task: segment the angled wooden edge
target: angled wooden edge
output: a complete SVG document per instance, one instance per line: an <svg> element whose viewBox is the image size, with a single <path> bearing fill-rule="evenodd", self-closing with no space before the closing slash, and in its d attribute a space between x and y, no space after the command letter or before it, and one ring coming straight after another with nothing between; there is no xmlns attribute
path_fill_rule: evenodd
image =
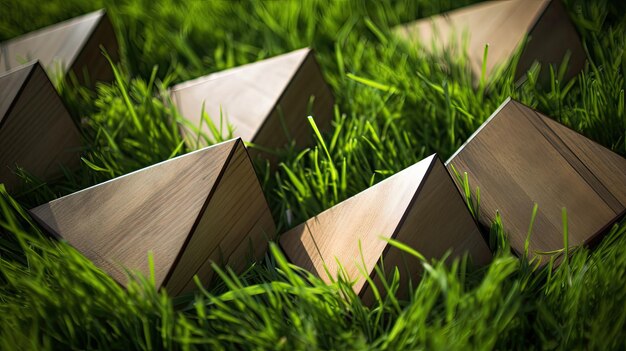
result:
<svg viewBox="0 0 626 351"><path fill-rule="evenodd" d="M0 74L0 129L2 128L3 122L6 116L8 116L28 83L36 66L40 66L39 61L33 61L24 65L16 67Z"/></svg>
<svg viewBox="0 0 626 351"><path fill-rule="evenodd" d="M525 80L526 73L531 67L536 59L540 59L542 64L542 78L547 81L549 66L555 66L555 72L558 72L558 67L567 54L570 54L567 70L563 78L566 82L577 75L583 68L587 58L585 50L582 44L582 40L562 1L558 0L550 0L546 7L542 10L529 31L530 40L525 46L520 56L516 73L518 84ZM539 57L531 53L541 53ZM554 31L559 32L554 35Z"/></svg>
<svg viewBox="0 0 626 351"><path fill-rule="evenodd" d="M30 210L30 215L51 234L68 242L110 275L124 287L128 281L127 268L148 275L148 251L155 251L155 279L157 287L161 287L177 259L185 242L189 240L190 230L197 222L208 195L215 187L217 177L224 172L225 162L240 140L230 140L225 142L180 156L113 179L52 201ZM176 206L177 214L173 214L163 201L171 201L170 206ZM212 164L211 168L196 166L197 162L208 162ZM178 167L192 167L189 172L179 172ZM211 187L204 189L191 188L205 184ZM178 217L168 220L167 215ZM172 169L164 173L164 167ZM180 185L185 179L190 181ZM184 201L177 205L174 201ZM140 227L133 230L133 225ZM115 237L120 240L111 240Z"/></svg>
<svg viewBox="0 0 626 351"><path fill-rule="evenodd" d="M187 81L176 85L169 89L169 93L174 104L180 109L183 105L180 100L181 92L212 81L227 79L231 76L237 76L243 74L247 70L258 67L261 64L267 64L282 59L287 56L295 55L299 52L306 51L306 53L289 74L285 84L281 89L276 99L263 117L261 123L256 129L255 133L247 141L254 141L257 133L263 126L269 117L275 109L278 102L284 94L287 86L289 86L304 62L309 55L311 49L307 48L303 48L264 59L228 69L212 73L208 75ZM187 120L187 116L182 115Z"/></svg>
<svg viewBox="0 0 626 351"><path fill-rule="evenodd" d="M198 216L196 218L189 233L188 233L171 266L163 281L162 286L167 286L171 279L175 269L181 261L184 254L204 214L209 203L214 195L234 154L237 146L241 141L241 139L237 138L226 159L206 199L203 204Z"/></svg>
<svg viewBox="0 0 626 351"><path fill-rule="evenodd" d="M101 51L101 45L114 63L119 61L119 48L116 34L111 21L105 9L100 9L84 16L92 14L99 15L95 25L91 27L86 39L82 42L77 54L69 65L69 71L72 71L80 82L88 84L93 87L97 81L112 81L114 78L113 71L110 66L109 62ZM85 77L85 73L90 73L94 75ZM98 41L96 38L102 38Z"/></svg>
<svg viewBox="0 0 626 351"><path fill-rule="evenodd" d="M313 132L308 121L308 116L313 116L318 129L323 132L329 130L334 114L334 97L315 58L314 53L310 50L297 71L283 91L270 112L256 132L253 143L262 148L252 148L250 152L254 159L268 160L272 170L277 166L278 157L270 152L266 152L267 149L281 149L293 142L294 146L299 149L309 146L314 142Z"/></svg>
<svg viewBox="0 0 626 351"><path fill-rule="evenodd" d="M0 182L4 182L8 190L12 191L21 184L17 176L13 174L15 164L35 176L46 181L52 181L62 176L60 165L73 170L79 166L79 151L82 146L82 137L79 129L43 68L37 60L28 64L17 67L0 77L0 161ZM36 121L37 126L31 125ZM6 83L7 79L12 80Z"/></svg>
<svg viewBox="0 0 626 351"><path fill-rule="evenodd" d="M506 107L510 102L515 101L511 97L507 97L503 103L483 122L475 132L471 134L469 138L452 154L444 164L448 166L453 159L460 154L469 143L482 131L495 117L499 115L500 111Z"/></svg>
<svg viewBox="0 0 626 351"><path fill-rule="evenodd" d="M264 121L263 125L258 129L253 143L266 148L281 149L293 141L296 148L303 148L312 144L314 140L312 130L308 122L307 117L312 115L319 130L323 132L329 130L334 114L334 97L314 56L314 52L310 50L307 56L302 62L298 70L284 90L281 96L277 101L270 114ZM275 156L257 149L250 150L254 157L260 156L270 161L270 166L275 167L277 159ZM313 103L309 104L311 97Z"/></svg>
<svg viewBox="0 0 626 351"><path fill-rule="evenodd" d="M221 79L227 79L231 76L243 74L243 70L253 67L264 62L295 54L298 58L297 62L293 62L294 67L290 69L288 75L279 89L274 90L276 97L268 100L267 110L263 118L258 118L259 123L253 127L247 124L240 135L247 141L260 146L260 149L253 148L249 151L254 158L261 154L273 164L274 156L262 150L283 147L288 141L290 136L297 140L300 147L310 142L302 142L303 136L307 136L308 141L312 140L309 134L302 131L308 131L307 112L309 96L301 97L310 94L315 96L312 113L317 116L316 121L323 131L332 119L332 107L334 103L334 97L315 58L313 50L309 48L304 48L216 73L178 84L168 90L172 103L180 108L185 106L182 97L186 89L199 89L198 85ZM300 119L294 120L292 110L297 110L296 115L302 115ZM183 133L187 134L188 125L183 124L181 128ZM185 119L190 121L194 119L182 114Z"/></svg>
<svg viewBox="0 0 626 351"><path fill-rule="evenodd" d="M392 238L416 250L428 260L435 258L439 259L445 257L447 262L467 254L472 263L478 266L484 266L490 262L492 255L475 219L471 214L463 198L441 160L437 157L433 161L427 174L414 196ZM396 296L400 298L407 298L410 290L409 281L415 288L423 274L422 263L420 259L391 245L387 245L378 264L383 277L375 270L371 271L369 281L360 292L359 297L369 306L375 301L373 289L377 289L383 298L385 294L381 280L391 277L395 269L400 270L400 280Z"/></svg>
<svg viewBox="0 0 626 351"><path fill-rule="evenodd" d="M103 8L98 10L94 11L58 22L47 26L42 27L37 29L12 38L0 43L0 45L9 44L29 39L46 34L47 34L51 31L57 30L66 27L75 25L84 21L88 20L92 17L98 18L105 14L106 11Z"/></svg>
<svg viewBox="0 0 626 351"><path fill-rule="evenodd" d="M184 135L187 143L191 141L186 134L195 135L194 130L198 124L202 125L201 131L208 133L206 125L201 122L200 100L206 100L203 92L218 88L218 83L223 82L221 89L231 89L236 86L246 83L247 77L263 75L274 77L261 68L266 67L281 67L286 73L284 77L281 73L279 82L273 81L270 89L246 86L242 93L234 96L221 96L205 106L205 110L214 123L218 123L215 109L219 102L220 112L224 106L226 115L230 115L225 121L235 126L235 135L244 138L246 142L254 140L254 136L264 122L271 114L277 102L305 59L309 49L304 48L243 65L216 72L175 85L169 89L170 100L177 108L185 121L179 127ZM249 106L248 101L231 101L252 98L249 94L256 95L254 99L262 99L254 105L255 112L248 111L242 113L242 106ZM259 91L270 92L269 96L259 95ZM198 112L189 112L190 107L198 108ZM256 118L241 118L246 115ZM189 93L193 98L188 98Z"/></svg>
<svg viewBox="0 0 626 351"><path fill-rule="evenodd" d="M568 51L571 53L568 69L564 79L570 79L583 68L586 57L579 35L564 6L560 0L544 0L538 1L514 0L509 1L486 1L396 26L394 31L399 37L409 41L426 40L431 31L434 39L441 35L440 42L436 47L456 47L461 45L461 33L452 33L462 29L454 27L467 21L472 33L480 38L494 36L491 40L484 41L491 44L487 66L487 75L497 71L510 61L511 57L523 47L516 69L516 79L518 84L525 80L527 71L536 60L543 64L541 80L547 80L549 70L546 66L559 66ZM522 8L533 11L528 11L526 31L522 32L508 33L511 42L516 44L502 46L505 41L493 39L503 37L494 30L499 24L494 21L483 25L471 25L472 17L486 16L491 12L504 11L509 5L518 7L518 11ZM475 47L470 39L468 50L472 72L475 80L479 79L482 63L483 48ZM513 17L503 17L502 21L521 24L522 18ZM424 48L430 51L431 44L424 41ZM529 37L531 41L525 42L524 37Z"/></svg>
<svg viewBox="0 0 626 351"><path fill-rule="evenodd" d="M284 99L287 92L292 88L295 83L297 77L302 73L303 67L307 65L307 63L311 62L317 70L317 73L322 77L322 72L320 67L315 58L314 50L310 48L306 48L307 52L306 56L300 63L297 68L293 73L287 84L274 104L270 112L270 116L277 108ZM260 127L257 130L252 140L256 140L259 134L263 132L264 128L267 128L269 114L264 120ZM334 98L326 82L324 80L324 86L333 100L332 100L334 104Z"/></svg>
<svg viewBox="0 0 626 351"><path fill-rule="evenodd" d="M46 60L40 54L33 58L41 60L45 70L50 75L66 77L69 72L73 72L80 82L93 84L96 80L112 80L112 69L108 67L108 62L100 52L100 43L106 48L114 62L118 59L118 48L116 35L104 8L96 11L81 15L19 36L0 43L0 54L5 66L5 70L12 66L11 59L5 50L21 43L28 43L33 40L37 41L48 36L54 36L56 31L65 30L74 30L70 28L77 26L88 25L87 32L81 32L81 37L63 59L60 63L64 70L60 71L51 65L47 65ZM90 81L85 80L84 71L90 71L95 69L95 77L89 77ZM94 42L94 36L100 36L102 43Z"/></svg>

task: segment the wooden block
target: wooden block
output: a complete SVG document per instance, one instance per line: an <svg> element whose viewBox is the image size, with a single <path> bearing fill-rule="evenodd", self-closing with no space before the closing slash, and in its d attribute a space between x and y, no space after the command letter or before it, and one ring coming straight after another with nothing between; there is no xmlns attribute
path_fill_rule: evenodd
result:
<svg viewBox="0 0 626 351"><path fill-rule="evenodd" d="M210 282L212 275L211 262L225 263L238 272L246 268L250 258L259 259L265 252L268 240L275 236L275 227L271 214L246 150L241 139L235 139L172 159L55 200L31 210L33 217L52 234L67 241L124 286L128 282L125 269L136 270L149 277L148 253L153 252L156 287L166 287L171 296L195 289L193 276L197 274L204 284Z"/></svg>
<svg viewBox="0 0 626 351"><path fill-rule="evenodd" d="M467 50L473 75L477 82L481 75L485 45L489 45L486 71L488 78L496 68L505 64L510 60L527 35L530 39L521 55L516 72L516 79L522 77L535 61L542 63L542 72L549 72L547 64L560 65L567 52L571 53L570 64L565 78L569 79L575 75L583 68L586 56L577 32L560 0L508 0L504 1L487 1L429 18L423 19L394 28L394 32L407 40L421 42L425 50L433 50L433 45L438 50L451 47L463 48L464 40L468 39Z"/></svg>
<svg viewBox="0 0 626 351"><path fill-rule="evenodd" d="M312 132L307 119L308 114L313 115L320 129L327 127L332 119L334 101L331 91L323 79L312 50L306 48L257 62L216 73L174 86L171 90L172 101L192 127L200 127L203 103L207 114L216 125L220 126L220 108L225 120L234 126L234 135L250 142L272 149L283 147L288 141L285 129L300 147L306 145L311 141ZM191 146L195 146L195 135L190 127L186 126L181 128ZM312 95L314 99L312 113L308 111L309 100ZM208 135L212 135L208 127L204 122L201 130Z"/></svg>
<svg viewBox="0 0 626 351"><path fill-rule="evenodd" d="M395 267L399 267L402 280L400 294L406 294L408 277L417 278L421 272L421 264L415 259L388 244L383 238L393 238L414 248L427 258L440 258L448 249L452 251L451 258L468 251L476 264L485 264L490 260L491 254L475 222L445 168L435 154L323 212L280 236L280 243L288 258L294 263L317 275L326 282L331 282L331 278L325 273L327 269L333 279L337 277L340 262L348 277L356 282L352 288L367 302L371 302L372 296L362 272L377 280L374 268L382 257L386 274L390 274Z"/></svg>
<svg viewBox="0 0 626 351"><path fill-rule="evenodd" d="M22 181L14 174L17 165L42 180L52 180L61 174L62 166L72 169L78 166L80 161L79 154L83 139L52 84L39 63L33 62L0 75L0 183L5 183L8 189L15 189Z"/></svg>
<svg viewBox="0 0 626 351"><path fill-rule="evenodd" d="M489 227L495 218L496 210L500 213L512 247L517 254L522 255L534 204L538 203L538 210L530 240L530 255L564 248L562 218L562 207L567 209L570 247L589 243L626 212L626 160L618 155L547 117L518 102L508 99L498 109L459 150L447 163L448 167L454 166L457 171L468 173L472 188L480 187L480 220L483 225Z"/></svg>
<svg viewBox="0 0 626 351"><path fill-rule="evenodd" d="M117 61L119 57L117 41L113 28L104 10L100 10L79 17L31 32L4 42L0 44L0 73L9 70L31 60L39 60L52 80L54 81L72 71L82 84L92 84L98 81L113 81L113 73L109 63L101 52L100 46L104 47L113 60Z"/></svg>

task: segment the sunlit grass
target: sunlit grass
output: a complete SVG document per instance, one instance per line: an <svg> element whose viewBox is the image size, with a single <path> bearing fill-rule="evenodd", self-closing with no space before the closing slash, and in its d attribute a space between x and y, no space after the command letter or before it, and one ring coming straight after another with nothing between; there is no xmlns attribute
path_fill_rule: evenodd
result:
<svg viewBox="0 0 626 351"><path fill-rule="evenodd" d="M212 125L212 133L187 140L180 134L181 118L170 102L166 89L176 82L306 46L312 46L337 100L331 129L319 131L315 116L309 119L315 143L307 150L274 150L280 164L274 171L259 161L257 170L279 229L285 230L435 152L445 161L509 95L551 116L621 154L626 156L626 119L624 110L626 22L621 2L569 0L565 2L583 37L589 60L583 72L570 82L561 80L562 70L547 72L550 80L544 85L539 78L544 67L534 66L520 85L511 66L495 77L473 84L466 57L445 52L434 58L390 35L392 25L466 4L472 1L328 1L243 2L213 1L178 4L165 0L99 1L91 3L68 0L45 3L11 1L8 11L0 11L0 35L4 39L105 5L113 19L122 47L122 63L116 66L116 80L91 91L61 82L58 86L86 140L82 167L55 184L44 184L32 179L14 198L0 191L0 349L194 349L513 349L623 349L626 338L626 226L615 226L595 249L577 248L556 268L512 255L499 215L487 237L495 256L490 266L476 270L464 258L445 266L442 262L422 260L425 274L408 299L399 301L393 294L399 276L388 276L388 291L371 306L364 306L343 278L330 285L287 262L279 247L273 244L266 258L238 276L223 268L212 286L175 299L155 290L148 277L123 289L67 244L44 236L24 210L31 206L187 152L201 144L219 141L231 132L226 122ZM481 204L470 178L457 169L465 188L465 200L475 217ZM528 236L539 235L530 221ZM564 228L564 246L569 252L567 232Z"/></svg>

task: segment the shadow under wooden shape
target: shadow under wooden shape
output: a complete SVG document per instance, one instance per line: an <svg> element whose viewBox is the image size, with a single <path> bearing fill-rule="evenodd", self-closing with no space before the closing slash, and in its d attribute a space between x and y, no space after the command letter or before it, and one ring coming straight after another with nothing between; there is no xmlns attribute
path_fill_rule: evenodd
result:
<svg viewBox="0 0 626 351"><path fill-rule="evenodd" d="M307 120L309 114L313 115L319 128L324 129L329 126L332 119L334 99L330 90L324 80L312 50L306 48L261 61L219 72L174 86L170 91L172 100L182 115L190 124L181 128L190 147L196 147L195 128L201 127L202 132L211 136L211 131L204 121L201 126L202 106L214 125L220 126L220 117L222 112L224 124L228 121L234 128L234 135L265 148L274 149L281 148L291 139L295 140L298 147L307 146L312 140L312 131ZM312 96L315 100L309 112L309 101ZM201 139L201 145L206 145Z"/></svg>
<svg viewBox="0 0 626 351"><path fill-rule="evenodd" d="M495 219L496 211L500 213L513 250L519 255L524 255L524 248L534 203L539 205L530 240L529 255L563 249L562 207L567 209L569 246L588 244L623 215L626 209L626 159L547 117L518 102L508 99L499 108L460 149L447 163L448 167L454 166L458 172L467 172L472 188L480 187L480 222L488 228ZM461 183L456 185L462 190Z"/></svg>
<svg viewBox="0 0 626 351"><path fill-rule="evenodd" d="M374 269L376 264L383 258L385 276L389 276L395 267L399 267L402 279L398 296L405 297L408 290L408 279L412 277L414 284L421 273L421 263L415 258L390 245L385 239L395 239L415 249L427 258L440 258L450 249L453 258L468 252L478 265L486 264L491 259L491 254L478 228L445 168L435 154L424 160L319 214L281 236L280 243L290 261L315 274L328 283L341 272L354 282L353 289L368 304L373 302L373 294L364 274L371 276L378 288L382 287Z"/></svg>
<svg viewBox="0 0 626 351"><path fill-rule="evenodd" d="M495 70L508 62L527 36L529 41L524 48L517 66L515 79L521 78L535 61L541 63L544 77L549 70L545 65L560 65L567 53L571 54L568 69L564 79L570 79L583 68L586 55L576 30L560 0L509 0L505 1L488 1L396 27L393 32L408 40L421 42L425 50L440 50L446 48L464 48L464 35L468 35L467 51L473 76L477 82L481 76L485 45L489 45L486 66L486 73L489 78Z"/></svg>
<svg viewBox="0 0 626 351"><path fill-rule="evenodd" d="M268 241L275 236L275 226L266 201L244 145L240 139L234 139L166 161L58 199L31 210L36 220L51 233L66 240L122 285L128 282L127 269L149 276L148 254L153 252L156 288L164 287L173 296L195 289L193 276L197 275L203 284L210 283L213 273L211 263L225 264L242 273L251 259L259 259L265 253Z"/></svg>
<svg viewBox="0 0 626 351"><path fill-rule="evenodd" d="M4 183L10 191L22 183L15 173L17 165L41 180L48 181L61 175L62 166L70 169L79 166L79 151L82 144L81 136L55 89L38 62L33 62L0 75L0 183Z"/></svg>
<svg viewBox="0 0 626 351"><path fill-rule="evenodd" d="M72 71L80 83L93 86L96 81L113 81L113 72L109 63L101 52L100 46L102 45L115 63L119 57L117 40L112 26L104 10L100 10L31 32L4 42L0 43L0 72L8 71L30 60L39 60L52 80L65 76Z"/></svg>

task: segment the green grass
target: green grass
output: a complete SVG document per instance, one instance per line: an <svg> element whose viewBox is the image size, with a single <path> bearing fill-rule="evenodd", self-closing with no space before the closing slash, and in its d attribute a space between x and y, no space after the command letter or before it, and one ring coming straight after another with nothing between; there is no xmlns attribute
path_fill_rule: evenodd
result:
<svg viewBox="0 0 626 351"><path fill-rule="evenodd" d="M426 272L407 301L394 299L397 277L389 277L391 293L370 307L363 306L344 279L331 286L289 264L275 244L265 258L240 276L223 269L210 289L172 300L164 291L156 291L147 276L124 290L66 243L47 238L25 213L26 208L189 151L176 129L177 112L167 103L165 89L173 83L306 46L312 46L337 100L332 130L322 134L311 128L317 145L305 151L288 148L276 151L282 164L274 173L259 159L256 166L278 226L283 231L437 151L443 160L450 156L508 95L536 108L619 153L626 156L626 118L624 110L626 55L626 7L623 2L571 0L565 2L582 36L589 59L584 71L569 83L561 80L558 72L549 72L549 83L539 84L540 67L532 67L525 82L516 86L512 68L473 89L466 59L461 55L425 56L422 50L398 41L388 31L393 25L465 5L473 1L291 1L279 2L191 1L183 5L165 0L111 0L88 2L73 0L42 2L9 0L0 13L0 40L101 7L107 7L116 28L123 52L117 80L92 92L59 82L58 86L83 132L85 143L83 168L55 184L45 184L27 176L24 190L12 196L0 189L0 349L7 349L413 349L622 349L626 348L626 224L616 225L595 249L575 248L558 268L536 268L533 262L512 255L500 220L493 224L489 240L497 255L486 269L473 270L464 258L446 266L437 261L422 261ZM206 136L212 140L228 137L224 126L224 135ZM474 211L478 199L467 197ZM475 190L469 178L468 195Z"/></svg>

